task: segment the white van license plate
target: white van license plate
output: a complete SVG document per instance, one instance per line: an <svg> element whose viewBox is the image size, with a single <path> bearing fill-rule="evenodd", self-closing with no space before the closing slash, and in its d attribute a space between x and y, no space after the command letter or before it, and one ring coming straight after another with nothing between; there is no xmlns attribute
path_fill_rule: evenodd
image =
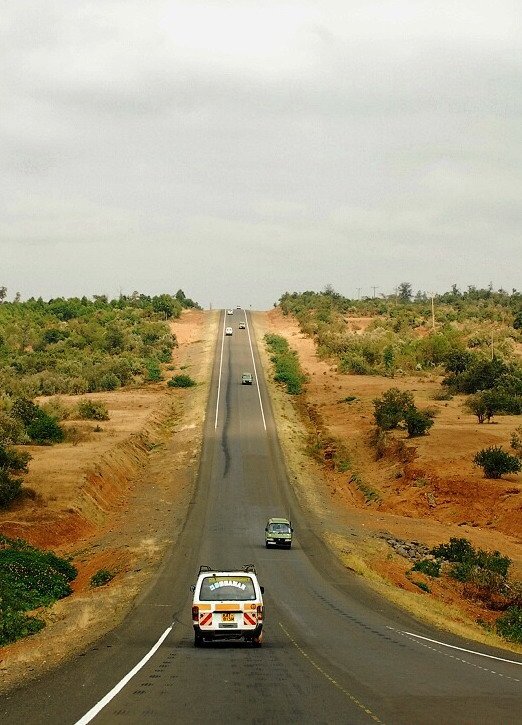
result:
<svg viewBox="0 0 522 725"><path fill-rule="evenodd" d="M218 624L219 628L237 628L237 623L233 622L221 622Z"/></svg>

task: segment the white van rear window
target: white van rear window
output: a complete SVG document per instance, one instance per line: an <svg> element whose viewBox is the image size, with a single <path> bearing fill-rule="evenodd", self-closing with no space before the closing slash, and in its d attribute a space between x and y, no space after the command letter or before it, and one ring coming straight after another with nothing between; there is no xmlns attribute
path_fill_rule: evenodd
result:
<svg viewBox="0 0 522 725"><path fill-rule="evenodd" d="M245 576L232 576L220 575L222 576L206 577L202 580L199 596L200 601L247 601L256 599L255 589L251 577Z"/></svg>

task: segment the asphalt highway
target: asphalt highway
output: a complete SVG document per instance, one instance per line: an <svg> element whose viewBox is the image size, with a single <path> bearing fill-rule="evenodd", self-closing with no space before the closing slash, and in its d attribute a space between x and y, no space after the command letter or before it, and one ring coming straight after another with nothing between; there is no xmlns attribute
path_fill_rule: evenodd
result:
<svg viewBox="0 0 522 725"><path fill-rule="evenodd" d="M487 648L426 626L378 597L357 577L338 564L316 536L313 518L300 507L287 480L249 315L237 309L232 316L222 313L197 488L183 532L151 587L141 597L123 624L85 653L55 671L3 698L0 713L1 723L99 724L178 723L316 723L459 724L522 723L522 658L505 651ZM224 569L233 569L253 562L265 591L264 645L258 649L242 643L221 643L196 649L193 645L190 584L194 584L200 563ZM263 528L269 515L291 517L295 530L292 550L265 549ZM254 386L241 385L241 372L254 372ZM225 324L233 326L233 336L224 336ZM248 321L247 330L238 330L239 320Z"/></svg>

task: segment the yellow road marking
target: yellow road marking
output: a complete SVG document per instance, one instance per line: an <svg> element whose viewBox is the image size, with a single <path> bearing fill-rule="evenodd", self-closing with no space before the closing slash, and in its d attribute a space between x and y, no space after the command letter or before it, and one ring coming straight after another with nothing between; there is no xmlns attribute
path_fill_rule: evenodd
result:
<svg viewBox="0 0 522 725"><path fill-rule="evenodd" d="M384 725L384 724L374 713L334 679L318 665L298 643L287 630L280 621L279 625L285 634L292 643L304 658L320 673L352 702L366 714L375 722Z"/></svg>

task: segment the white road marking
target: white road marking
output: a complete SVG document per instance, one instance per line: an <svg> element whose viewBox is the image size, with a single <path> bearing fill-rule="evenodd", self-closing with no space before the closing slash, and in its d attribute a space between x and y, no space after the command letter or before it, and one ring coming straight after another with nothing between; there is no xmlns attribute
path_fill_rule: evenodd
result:
<svg viewBox="0 0 522 725"><path fill-rule="evenodd" d="M265 432L267 429L265 416L259 387L256 367L253 350L250 332L248 318L248 317L245 311L245 317L248 336L251 354L254 371L255 377L255 381L257 389L260 406L263 423L264 428Z"/></svg>
<svg viewBox="0 0 522 725"><path fill-rule="evenodd" d="M99 713L126 685L152 657L172 630L171 625L161 636L152 648L124 678L106 695L79 720L74 725L85 725L95 718Z"/></svg>
<svg viewBox="0 0 522 725"><path fill-rule="evenodd" d="M387 628L398 633L419 639L435 644L471 654L511 664L522 666L522 662L496 656L452 645L416 634L410 632L397 630L391 627Z"/></svg>
<svg viewBox="0 0 522 725"><path fill-rule="evenodd" d="M223 354L224 344L225 331L226 315L226 311L224 311L223 326L222 337L222 341L219 370L218 383L217 399L216 404L215 425L215 429L217 428L218 422L219 402L220 398L220 394L222 371Z"/></svg>

